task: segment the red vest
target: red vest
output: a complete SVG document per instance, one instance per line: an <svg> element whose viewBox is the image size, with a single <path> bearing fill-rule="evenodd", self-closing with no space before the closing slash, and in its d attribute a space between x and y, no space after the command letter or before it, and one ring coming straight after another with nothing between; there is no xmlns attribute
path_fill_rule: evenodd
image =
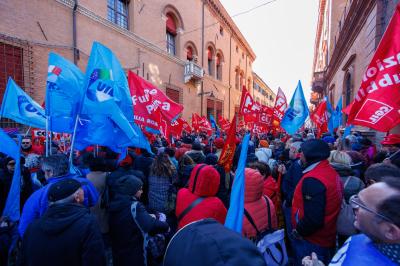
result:
<svg viewBox="0 0 400 266"><path fill-rule="evenodd" d="M341 208L341 204L343 196L343 186L341 182L340 177L336 171L330 166L328 160L323 160L312 170L304 174L296 187L294 194L292 205L292 220L293 228L296 228L297 222L304 217L304 210L302 190L303 182L305 178L312 177L320 181L326 187L326 199L324 223L323 227L311 235L303 238L312 243L324 247L334 247L336 240L336 233L337 219Z"/></svg>

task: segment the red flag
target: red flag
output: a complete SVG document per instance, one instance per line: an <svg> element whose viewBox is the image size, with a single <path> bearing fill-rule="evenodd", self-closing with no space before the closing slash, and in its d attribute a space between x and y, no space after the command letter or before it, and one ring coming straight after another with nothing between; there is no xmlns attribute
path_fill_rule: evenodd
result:
<svg viewBox="0 0 400 266"><path fill-rule="evenodd" d="M182 126L183 130L189 133L192 132L192 128L186 120L182 118L180 118L182 122Z"/></svg>
<svg viewBox="0 0 400 266"><path fill-rule="evenodd" d="M227 132L229 130L230 126L230 125L229 121L221 116L219 117L219 121L218 121L220 126L223 131Z"/></svg>
<svg viewBox="0 0 400 266"><path fill-rule="evenodd" d="M205 132L209 135L213 134L212 133L212 127L210 123L207 119L207 118L203 116L200 121L199 126L200 131Z"/></svg>
<svg viewBox="0 0 400 266"><path fill-rule="evenodd" d="M239 111L240 113L241 114L245 116L248 115L255 115L260 112L261 107L258 103L254 101L250 94L245 87L246 86L243 86L241 98Z"/></svg>
<svg viewBox="0 0 400 266"><path fill-rule="evenodd" d="M364 126L380 131L384 132L388 131L400 123L400 27L400 4L398 4L394 15L391 20L383 37L363 77L360 87L357 92L354 102L349 115L348 123Z"/></svg>
<svg viewBox="0 0 400 266"><path fill-rule="evenodd" d="M328 127L327 110L327 103L326 101L322 101L318 106L314 112L310 117L311 119L316 125L318 129L318 136L316 137L320 137L321 134L328 131Z"/></svg>
<svg viewBox="0 0 400 266"><path fill-rule="evenodd" d="M171 135L174 137L178 137L181 136L183 128L183 123L184 125L183 119L179 118L174 120L175 121L169 121L164 116L161 118L160 129L161 132L168 140Z"/></svg>
<svg viewBox="0 0 400 266"><path fill-rule="evenodd" d="M235 115L232 120L230 128L228 133L227 138L219 159L218 164L222 166L227 174L230 170L231 169L234 156L236 147L236 115Z"/></svg>
<svg viewBox="0 0 400 266"><path fill-rule="evenodd" d="M198 114L194 113L192 115L192 126L195 131L199 131L200 122L201 118Z"/></svg>
<svg viewBox="0 0 400 266"><path fill-rule="evenodd" d="M183 106L175 102L170 99L160 90L154 85L138 76L134 73L130 71L128 75L129 86L133 104L134 108L134 112L135 116L138 116L138 119L134 118L136 122L139 118L142 124L148 122L143 122L144 120L149 119L153 121L158 120L153 116L157 109L159 109L163 116L170 121L176 119L178 115L182 112Z"/></svg>
<svg viewBox="0 0 400 266"><path fill-rule="evenodd" d="M281 88L278 88L278 91L274 107L273 111L273 115L272 122L275 127L277 127L280 125L280 121L281 121L287 108L287 102L286 97Z"/></svg>
<svg viewBox="0 0 400 266"><path fill-rule="evenodd" d="M257 116L257 122L258 126L264 128L268 128L272 123L273 109L267 106L261 105L261 111Z"/></svg>
<svg viewBox="0 0 400 266"><path fill-rule="evenodd" d="M347 115L349 115L354 102L354 101L352 102L347 106L342 109L342 112Z"/></svg>

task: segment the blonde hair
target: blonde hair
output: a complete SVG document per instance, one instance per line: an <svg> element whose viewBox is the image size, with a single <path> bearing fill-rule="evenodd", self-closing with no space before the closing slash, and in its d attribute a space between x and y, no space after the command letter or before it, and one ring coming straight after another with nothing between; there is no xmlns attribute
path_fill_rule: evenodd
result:
<svg viewBox="0 0 400 266"><path fill-rule="evenodd" d="M352 164L352 160L350 156L345 152L343 151L334 150L330 152L329 162L331 163L335 163L342 164L349 166Z"/></svg>

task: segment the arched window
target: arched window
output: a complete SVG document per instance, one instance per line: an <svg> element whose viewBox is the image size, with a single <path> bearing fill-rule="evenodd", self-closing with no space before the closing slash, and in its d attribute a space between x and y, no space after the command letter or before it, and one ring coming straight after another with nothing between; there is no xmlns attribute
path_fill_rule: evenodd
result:
<svg viewBox="0 0 400 266"><path fill-rule="evenodd" d="M216 77L217 79L222 81L222 55L219 53L217 53L216 62Z"/></svg>
<svg viewBox="0 0 400 266"><path fill-rule="evenodd" d="M166 27L166 38L167 52L172 55L176 55L176 36L177 32L176 27L176 21L172 14L169 13L165 16L167 16Z"/></svg>
<svg viewBox="0 0 400 266"><path fill-rule="evenodd" d="M212 47L208 47L207 49L207 53L208 69L208 73L210 76L214 76L214 51Z"/></svg>

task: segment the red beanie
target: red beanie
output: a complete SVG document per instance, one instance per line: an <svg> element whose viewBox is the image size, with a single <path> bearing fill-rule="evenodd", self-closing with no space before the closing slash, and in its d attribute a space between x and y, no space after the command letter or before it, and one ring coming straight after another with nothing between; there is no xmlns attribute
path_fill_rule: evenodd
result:
<svg viewBox="0 0 400 266"><path fill-rule="evenodd" d="M214 142L214 146L215 145L217 149L222 149L224 145L224 140L221 138L216 138Z"/></svg>

